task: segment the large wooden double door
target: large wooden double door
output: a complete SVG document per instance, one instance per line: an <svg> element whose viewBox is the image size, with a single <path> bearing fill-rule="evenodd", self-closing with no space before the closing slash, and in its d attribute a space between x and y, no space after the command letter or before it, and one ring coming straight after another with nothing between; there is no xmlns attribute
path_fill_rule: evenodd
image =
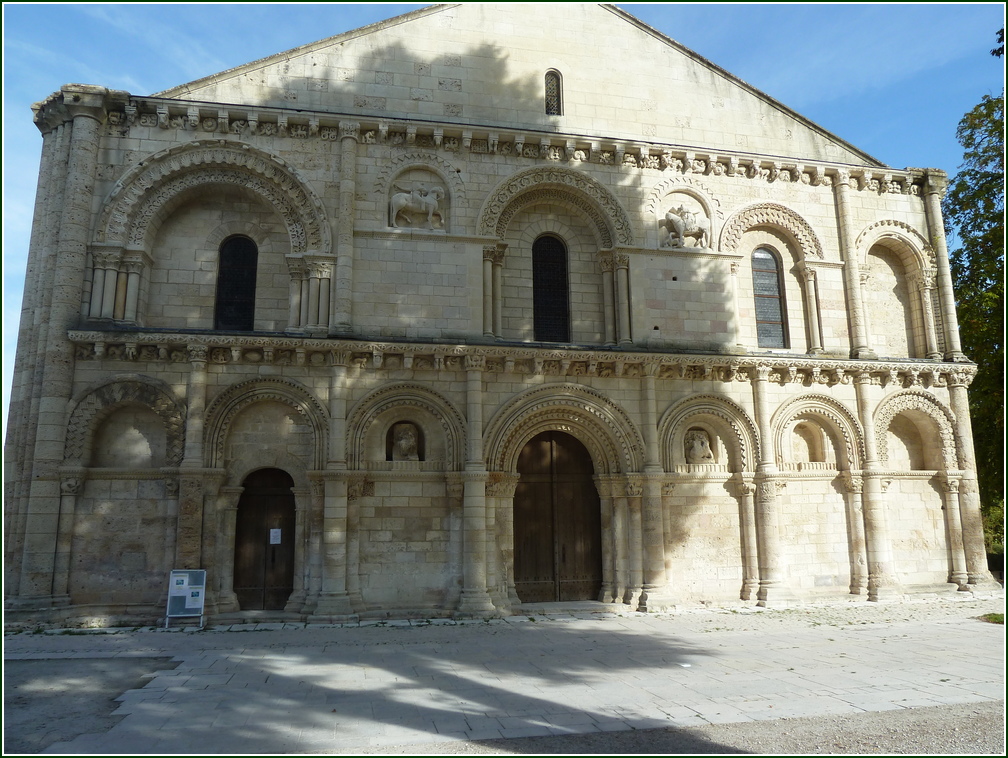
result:
<svg viewBox="0 0 1008 758"><path fill-rule="evenodd" d="M551 431L539 434L527 443L520 453L517 466L519 477L514 499L514 535L515 545L514 572L516 593L522 602L597 600L602 582L600 501L593 479L594 470L588 450L576 439L566 433Z"/></svg>
<svg viewBox="0 0 1008 758"><path fill-rule="evenodd" d="M295 504L293 492L294 482L286 472L276 469L262 469L249 475L243 483L244 490L239 501L236 520L234 565L234 589L241 610L283 610L293 590L295 555Z"/></svg>

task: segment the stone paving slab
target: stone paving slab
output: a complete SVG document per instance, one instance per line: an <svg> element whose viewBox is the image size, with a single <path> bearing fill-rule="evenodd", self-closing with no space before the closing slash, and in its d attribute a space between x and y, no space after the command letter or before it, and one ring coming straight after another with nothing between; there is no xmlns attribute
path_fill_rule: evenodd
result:
<svg viewBox="0 0 1008 758"><path fill-rule="evenodd" d="M62 656L127 657L142 651L171 658L177 669L162 671L118 698L120 723L101 736L87 735L52 745L47 752L155 754L182 753L377 751L398 744L543 736L706 725L1004 699L1004 627L976 620L981 613L1004 609L1003 597L934 607L827 609L815 615L785 612L574 616L520 623L515 618L474 624L406 624L315 628L293 625L252 631L212 630L186 635L152 629L96 635L6 635L5 660L55 659Z"/></svg>

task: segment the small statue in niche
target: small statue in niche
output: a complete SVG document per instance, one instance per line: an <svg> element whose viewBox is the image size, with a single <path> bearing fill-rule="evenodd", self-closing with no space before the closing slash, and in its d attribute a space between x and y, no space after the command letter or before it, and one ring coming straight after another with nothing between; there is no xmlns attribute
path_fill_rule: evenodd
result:
<svg viewBox="0 0 1008 758"><path fill-rule="evenodd" d="M685 247L686 238L695 238L697 247L704 248L709 245L710 221L706 217L687 209L682 204L676 209L670 210L666 215L664 224L668 231L668 238L663 242L663 246L678 248Z"/></svg>
<svg viewBox="0 0 1008 758"><path fill-rule="evenodd" d="M684 441L685 453L687 462L691 464L709 464L714 463L714 456L710 444L710 439L707 432L699 429L692 429L686 432Z"/></svg>
<svg viewBox="0 0 1008 758"><path fill-rule="evenodd" d="M419 461L418 434L415 424L407 422L395 424L393 428L393 438L392 461Z"/></svg>
<svg viewBox="0 0 1008 758"><path fill-rule="evenodd" d="M400 215L410 227L415 223L409 214L416 213L427 216L427 227L431 229L444 228L444 215L439 209L439 204L445 195L445 190L437 185L428 191L423 185L415 187L409 191L401 191L392 195L390 202L390 223L392 227L399 228ZM436 216L438 220L436 227L434 220Z"/></svg>

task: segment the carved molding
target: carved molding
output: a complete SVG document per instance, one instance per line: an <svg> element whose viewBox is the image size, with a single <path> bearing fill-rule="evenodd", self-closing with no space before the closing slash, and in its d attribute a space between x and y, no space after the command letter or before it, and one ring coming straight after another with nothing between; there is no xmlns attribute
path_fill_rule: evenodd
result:
<svg viewBox="0 0 1008 758"><path fill-rule="evenodd" d="M602 248L612 248L614 244L632 245L634 238L633 230L626 212L605 186L580 172L555 166L534 168L519 172L503 181L489 196L479 214L478 233L488 237L503 238L511 218L520 209L534 202L561 202L574 207L587 215L598 232Z"/></svg>
<svg viewBox="0 0 1008 758"><path fill-rule="evenodd" d="M866 261L868 253L872 246L887 238L894 239L900 243L900 248L908 250L912 255L919 270L926 270L934 268L936 264L935 252L925 236L905 222L892 219L883 219L868 226L859 235L855 243L855 250L859 251L862 262Z"/></svg>
<svg viewBox="0 0 1008 758"><path fill-rule="evenodd" d="M524 392L509 401L494 416L484 434L487 466L490 470L515 472L519 452L527 441L542 431L555 430L570 433L585 445L592 457L597 475L640 470L642 463L643 439L628 415L600 392L573 384L551 384Z"/></svg>
<svg viewBox="0 0 1008 758"><path fill-rule="evenodd" d="M954 430L956 423L955 415L931 394L921 390L909 389L887 397L880 403L874 414L874 422L880 464L885 468L888 463L888 431L896 416L909 412L917 412L926 415L934 422L941 440L943 460L946 470L960 470ZM925 438L924 430L920 430Z"/></svg>
<svg viewBox="0 0 1008 758"><path fill-rule="evenodd" d="M313 433L314 459L309 463L312 469L323 469L325 464L328 421L328 414L323 406L308 389L293 380L277 377L248 380L231 386L219 394L210 404L206 412L205 453L208 457L210 468L223 465L225 445L234 419L243 410L254 403L265 400L277 401L294 409L304 420Z"/></svg>
<svg viewBox="0 0 1008 758"><path fill-rule="evenodd" d="M448 400L436 392L422 385L410 383L397 383L380 388L361 399L347 417L346 447L349 467L360 468L365 462L364 448L370 428L385 412L397 408L418 408L427 412L440 423L445 439L445 449L448 457L446 463L448 470L458 470L464 460L465 448L465 419L461 412Z"/></svg>
<svg viewBox="0 0 1008 758"><path fill-rule="evenodd" d="M80 399L72 411L68 422L64 456L66 463L74 465L86 465L90 456L90 444L97 425L118 407L127 404L137 404L150 409L162 420L166 434L166 466L178 467L183 459L185 436L185 408L173 399L167 390L156 385L154 380L144 377L119 378L93 389Z"/></svg>
<svg viewBox="0 0 1008 758"><path fill-rule="evenodd" d="M243 187L264 198L285 221L293 253L315 252L328 253L332 248L331 230L322 203L294 168L278 157L250 147L223 141L202 141L169 149L153 156L126 172L118 181L106 200L98 222L95 238L97 243L116 242L146 248L148 232L163 216L164 209L190 189L209 183L224 183Z"/></svg>
<svg viewBox="0 0 1008 758"><path fill-rule="evenodd" d="M658 425L658 435L665 471L672 471L675 465L673 454L674 440L679 438L679 432L695 421L697 416L715 417L718 426L729 429L732 434L723 436L725 442L733 443L729 452L740 472L750 470L760 458L760 440L757 426L746 411L739 405L726 397L714 395L694 395L679 402L664 413Z"/></svg>
<svg viewBox="0 0 1008 758"><path fill-rule="evenodd" d="M826 423L843 444L844 461L838 461L838 467L842 469L861 469L865 456L863 433L855 415L835 399L824 395L808 394L793 398L777 409L771 420L771 426L777 457L783 449L784 436L791 428L791 422L800 419Z"/></svg>
<svg viewBox="0 0 1008 758"><path fill-rule="evenodd" d="M820 259L824 258L822 245L811 226L796 212L785 206L774 203L764 203L745 208L735 213L725 224L721 234L720 247L721 251L736 251L745 232L756 226L771 226L784 231L794 239L798 246L802 259L812 256Z"/></svg>

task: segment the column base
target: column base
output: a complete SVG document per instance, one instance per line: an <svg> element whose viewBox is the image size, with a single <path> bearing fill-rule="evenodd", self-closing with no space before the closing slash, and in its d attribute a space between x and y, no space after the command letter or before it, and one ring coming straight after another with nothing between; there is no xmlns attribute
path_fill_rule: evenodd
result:
<svg viewBox="0 0 1008 758"><path fill-rule="evenodd" d="M878 356L876 352L869 348L859 348L851 351L851 358L862 360L877 360Z"/></svg>
<svg viewBox="0 0 1008 758"><path fill-rule="evenodd" d="M888 577L884 577L880 580L876 580L870 577L868 585L868 600L871 602L883 602L892 601L902 597L903 593L902 588L896 581Z"/></svg>
<svg viewBox="0 0 1008 758"><path fill-rule="evenodd" d="M321 593L318 599L318 603L311 616L313 620L341 618L347 618L353 615L353 610L349 596L345 593Z"/></svg>
<svg viewBox="0 0 1008 758"><path fill-rule="evenodd" d="M494 613L496 610L486 590L467 590L463 589L460 600L457 613L459 615L485 616Z"/></svg>
<svg viewBox="0 0 1008 758"><path fill-rule="evenodd" d="M1002 584L995 579L991 573L988 571L981 574L969 574L968 577L967 591L996 591L1004 589Z"/></svg>
<svg viewBox="0 0 1008 758"><path fill-rule="evenodd" d="M758 607L783 607L796 604L800 602L800 600L791 588L775 581L776 582L761 582L756 595Z"/></svg>

